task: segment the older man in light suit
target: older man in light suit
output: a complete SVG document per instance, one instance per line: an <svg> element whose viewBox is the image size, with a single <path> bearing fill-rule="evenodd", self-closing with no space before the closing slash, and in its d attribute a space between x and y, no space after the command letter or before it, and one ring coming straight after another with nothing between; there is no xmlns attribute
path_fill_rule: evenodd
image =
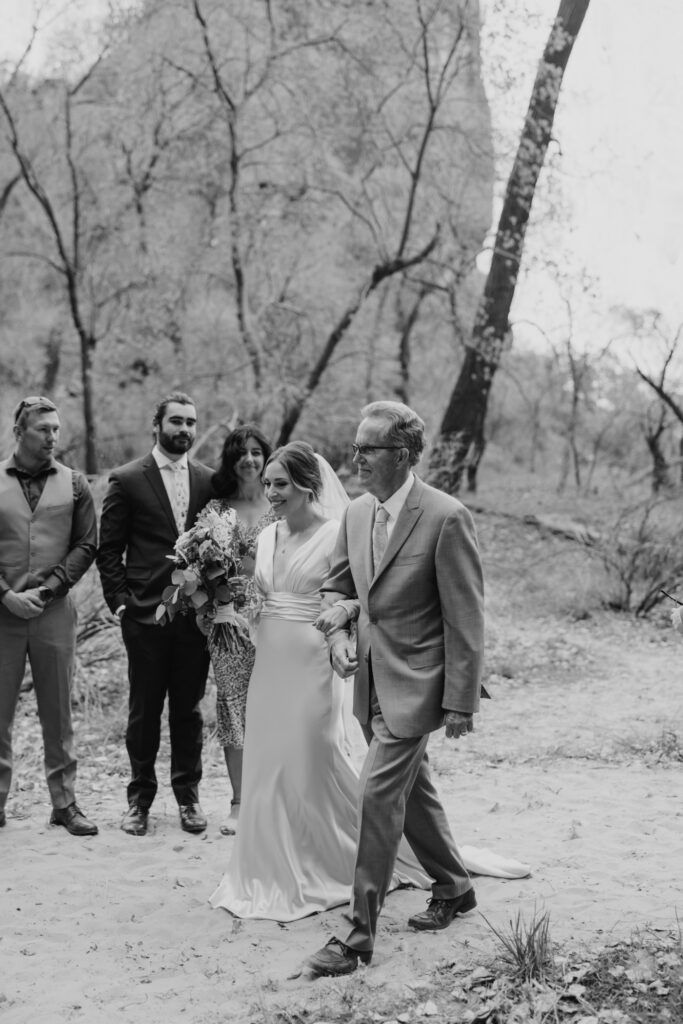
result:
<svg viewBox="0 0 683 1024"><path fill-rule="evenodd" d="M439 930L476 905L473 888L431 780L426 752L429 734L445 724L447 737L458 737L473 730L473 713L478 711L483 650L483 582L474 526L468 510L457 500L424 484L411 472L424 448L424 422L409 407L396 402L376 402L364 408L353 451L360 482L368 493L351 502L342 521L331 573L323 588L329 599L357 599L360 607L356 652L347 631L334 632L330 640L332 661L339 675L355 674L354 710L370 743L361 778L358 849L353 889L353 928L344 941L334 938L306 962L315 976L348 974L372 958L377 921L390 882L402 831L427 874L434 880L427 910L410 918L408 923L418 930Z"/></svg>

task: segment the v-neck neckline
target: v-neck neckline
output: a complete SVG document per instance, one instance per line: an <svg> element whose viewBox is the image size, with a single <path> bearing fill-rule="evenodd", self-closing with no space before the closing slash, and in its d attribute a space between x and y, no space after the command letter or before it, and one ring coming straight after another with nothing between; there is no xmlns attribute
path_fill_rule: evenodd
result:
<svg viewBox="0 0 683 1024"><path fill-rule="evenodd" d="M292 552L292 557L284 574L285 578L291 569L294 559L328 524L332 520L326 519L315 531ZM281 521L277 521L275 524L273 548L271 562L271 571L273 587L275 588L275 558L277 553L278 539L278 528Z"/></svg>

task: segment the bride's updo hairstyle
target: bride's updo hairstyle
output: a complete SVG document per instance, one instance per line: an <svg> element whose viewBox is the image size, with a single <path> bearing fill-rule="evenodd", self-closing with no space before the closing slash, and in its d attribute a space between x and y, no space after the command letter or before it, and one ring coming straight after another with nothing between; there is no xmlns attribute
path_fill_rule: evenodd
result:
<svg viewBox="0 0 683 1024"><path fill-rule="evenodd" d="M307 441L293 441L275 450L266 463L266 469L272 463L277 461L285 468L294 486L300 490L309 493L311 502L318 500L322 489L322 480L319 464L312 447Z"/></svg>

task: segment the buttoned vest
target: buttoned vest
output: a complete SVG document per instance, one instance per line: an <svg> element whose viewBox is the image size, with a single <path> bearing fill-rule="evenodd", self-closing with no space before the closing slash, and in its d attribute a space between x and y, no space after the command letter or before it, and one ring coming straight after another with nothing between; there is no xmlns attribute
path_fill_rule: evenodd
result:
<svg viewBox="0 0 683 1024"><path fill-rule="evenodd" d="M49 474L42 495L33 513L30 508L17 477L6 472L9 459L0 462L0 572L13 591L20 592L41 585L50 574L53 567L63 562L70 548L73 511L73 494L72 471L67 467L57 463L57 472Z"/></svg>

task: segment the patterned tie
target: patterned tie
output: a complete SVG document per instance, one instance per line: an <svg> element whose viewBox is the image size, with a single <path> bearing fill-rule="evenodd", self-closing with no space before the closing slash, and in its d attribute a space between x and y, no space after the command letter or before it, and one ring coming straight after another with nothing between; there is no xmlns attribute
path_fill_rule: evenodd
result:
<svg viewBox="0 0 683 1024"><path fill-rule="evenodd" d="M380 505L376 511L375 520L372 533L372 542L373 564L375 574L376 574L386 550L388 542L388 536L387 523L389 515L386 509Z"/></svg>
<svg viewBox="0 0 683 1024"><path fill-rule="evenodd" d="M188 512L189 500L189 496L186 481L186 475L183 468L179 462L168 463L173 473L173 479L175 499L173 503L173 510L176 523L179 534L184 532Z"/></svg>

